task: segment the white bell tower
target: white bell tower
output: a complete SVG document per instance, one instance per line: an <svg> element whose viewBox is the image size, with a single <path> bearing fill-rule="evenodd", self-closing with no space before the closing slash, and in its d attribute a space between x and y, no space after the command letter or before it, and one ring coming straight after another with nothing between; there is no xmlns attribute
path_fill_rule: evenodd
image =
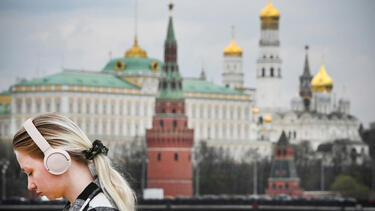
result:
<svg viewBox="0 0 375 211"><path fill-rule="evenodd" d="M256 81L256 102L259 109L265 111L278 111L282 106L283 101L282 94L282 72L281 67L282 61L279 54L280 41L279 40L279 21L280 15L277 9L273 7L272 3L270 0L268 4L260 13L261 25L261 37L259 43L259 55L257 60Z"/></svg>
<svg viewBox="0 0 375 211"><path fill-rule="evenodd" d="M244 81L243 76L244 76L243 72L242 57L242 49L238 46L234 40L234 26L232 26L232 40L229 46L227 46L224 50L224 60L223 67L222 80L222 84L229 87L233 89L242 89L243 87Z"/></svg>

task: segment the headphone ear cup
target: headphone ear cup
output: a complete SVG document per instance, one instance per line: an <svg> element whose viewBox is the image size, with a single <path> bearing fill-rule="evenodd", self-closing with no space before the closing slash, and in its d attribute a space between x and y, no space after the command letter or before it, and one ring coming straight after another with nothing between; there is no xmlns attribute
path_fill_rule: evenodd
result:
<svg viewBox="0 0 375 211"><path fill-rule="evenodd" d="M45 153L44 160L44 165L48 172L55 175L60 175L66 172L69 168L71 164L71 160L70 156L66 151L59 149L50 149Z"/></svg>

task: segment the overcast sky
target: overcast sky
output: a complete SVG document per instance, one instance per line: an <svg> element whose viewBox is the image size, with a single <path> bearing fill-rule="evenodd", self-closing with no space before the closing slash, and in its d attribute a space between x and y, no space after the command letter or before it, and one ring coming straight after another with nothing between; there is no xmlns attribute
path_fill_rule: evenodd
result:
<svg viewBox="0 0 375 211"><path fill-rule="evenodd" d="M112 58L121 57L133 44L135 30L134 23L135 11L135 0L71 0L61 1L39 0L0 0L0 91L6 90L19 78L31 79L59 72L64 68L100 71L109 60L111 51ZM273 5L281 12L280 25L280 34L284 99L283 105L287 106L298 90L298 77L302 73L305 53L304 47L307 43L310 47L309 55L310 67L313 76L317 73L323 61L324 56L326 70L333 80L334 84L333 90L338 98L346 90L347 96L351 101L351 113L358 117L367 127L369 122L375 121L375 103L373 91L375 91L375 43L373 39L375 32L373 12L375 8L375 0L274 0ZM243 50L243 63L246 87L255 87L255 68L258 51L258 43L260 36L260 24L259 13L267 4L268 0L194 0L188 1L176 0L174 10L174 25L178 46L178 61L182 75L186 77L198 76L204 64L209 80L221 84L221 78L223 59L223 50L231 42L231 26L235 25L235 40ZM138 30L139 45L147 51L149 57L163 59L163 46L167 28L169 0L138 0Z"/></svg>

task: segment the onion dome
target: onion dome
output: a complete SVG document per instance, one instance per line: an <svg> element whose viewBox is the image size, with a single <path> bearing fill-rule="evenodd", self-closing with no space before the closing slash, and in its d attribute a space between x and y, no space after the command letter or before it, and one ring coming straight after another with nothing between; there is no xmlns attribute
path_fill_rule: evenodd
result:
<svg viewBox="0 0 375 211"><path fill-rule="evenodd" d="M259 109L255 107L252 109L252 112L254 115L259 113Z"/></svg>
<svg viewBox="0 0 375 211"><path fill-rule="evenodd" d="M331 91L333 87L333 83L331 78L330 77L326 72L324 65L322 63L320 70L311 81L311 85L313 92L329 92Z"/></svg>
<svg viewBox="0 0 375 211"><path fill-rule="evenodd" d="M135 37L134 44L132 48L130 49L125 53L125 57L128 58L130 57L135 58L139 57L143 58L147 58L147 54L145 50L144 50L138 46L138 40L136 35Z"/></svg>
<svg viewBox="0 0 375 211"><path fill-rule="evenodd" d="M267 123L271 123L272 121L272 117L269 115L268 115L264 117L264 121Z"/></svg>
<svg viewBox="0 0 375 211"><path fill-rule="evenodd" d="M260 15L261 19L266 18L279 18L280 16L280 15L279 11L275 8L273 6L271 1L269 1L268 5L261 11Z"/></svg>
<svg viewBox="0 0 375 211"><path fill-rule="evenodd" d="M224 55L227 56L235 56L239 57L242 56L242 48L239 47L233 39L229 46L227 46L224 50Z"/></svg>

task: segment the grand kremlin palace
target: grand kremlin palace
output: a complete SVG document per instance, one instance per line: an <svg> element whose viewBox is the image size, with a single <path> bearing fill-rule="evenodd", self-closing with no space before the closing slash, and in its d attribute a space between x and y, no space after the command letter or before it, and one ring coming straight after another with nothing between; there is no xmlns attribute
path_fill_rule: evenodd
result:
<svg viewBox="0 0 375 211"><path fill-rule="evenodd" d="M223 57L222 84L217 84L206 80L204 69L197 78L183 78L183 89L188 119L188 127L194 129L194 137L195 147L201 141L205 141L210 145L225 149L238 160L242 159L243 154L252 149L256 150L263 156L271 157L273 144L278 140L284 130L293 144L308 139L316 150L321 143L328 143L338 139L348 139L355 151L368 154L368 147L363 144L358 132L359 122L357 118L350 114L350 100L344 95L337 100L332 98L333 82L323 64L314 78L309 71L308 50L306 50L305 66L301 69L301 76L296 76L296 80L300 79L299 96L291 99L291 108L282 108L280 104L282 95L282 62L280 54L279 27L280 14L270 1L260 14L261 29L256 70L251 70L256 78L256 87L245 87L242 63L242 48L237 45L234 39L224 48ZM147 52L139 46L136 36L133 45L122 57L111 59L101 71L94 72L65 69L61 72L43 77L19 82L0 94L0 138L10 140L26 119L43 112L56 112L67 116L77 123L92 139L98 138L110 143L114 153L120 153L118 145L126 145L135 140L144 140L146 130L152 127L155 98L158 88L160 72L164 63L156 58L148 57Z"/></svg>

